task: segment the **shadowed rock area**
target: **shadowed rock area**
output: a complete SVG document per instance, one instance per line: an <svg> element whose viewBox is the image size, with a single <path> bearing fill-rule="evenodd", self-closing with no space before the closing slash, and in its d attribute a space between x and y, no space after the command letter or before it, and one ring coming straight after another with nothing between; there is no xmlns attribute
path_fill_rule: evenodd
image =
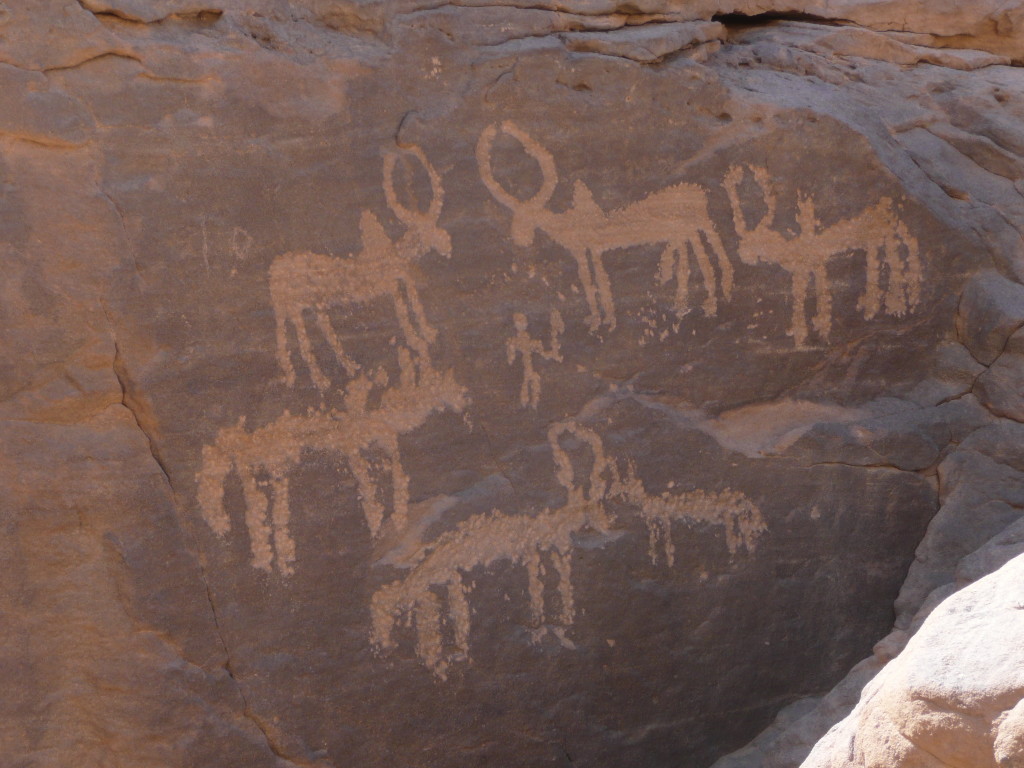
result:
<svg viewBox="0 0 1024 768"><path fill-rule="evenodd" d="M918 688L888 693L897 675L927 676L930 656L910 652L956 632L958 606L986 601L987 576L1022 551L1024 375L1023 5L1000 3L603 0L438 3L419 0L43 0L0 7L0 492L0 606L0 745L13 766L426 767L570 765L796 768L883 668L841 736L833 732L809 765L881 767L855 723L887 722L911 712ZM1020 761L1018 684L959 705L968 718L998 717L992 766ZM1019 648L999 658L1020 668Z"/></svg>

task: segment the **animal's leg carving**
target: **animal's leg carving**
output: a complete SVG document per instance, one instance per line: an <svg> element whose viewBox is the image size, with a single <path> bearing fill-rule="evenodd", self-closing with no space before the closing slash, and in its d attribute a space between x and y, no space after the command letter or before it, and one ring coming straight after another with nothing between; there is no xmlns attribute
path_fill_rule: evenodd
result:
<svg viewBox="0 0 1024 768"><path fill-rule="evenodd" d="M289 533L290 510L289 493L289 482L287 476L273 478L272 485L273 505L272 510L274 545L278 567L282 574L290 576L293 572L292 564L295 560L295 544Z"/></svg>
<svg viewBox="0 0 1024 768"><path fill-rule="evenodd" d="M277 354L279 365L284 372L286 385L290 387L294 386L296 376L288 346L287 324L289 317L283 310L275 311L276 330Z"/></svg>
<svg viewBox="0 0 1024 768"><path fill-rule="evenodd" d="M316 360L308 334L301 307L290 317L294 326L301 356L310 371L311 378L318 389L324 391L330 387L330 381L322 372Z"/></svg>
<svg viewBox="0 0 1024 768"><path fill-rule="evenodd" d="M319 329L327 341L336 358L343 367L349 376L355 376L359 369L358 364L346 355L338 338L331 324L330 319L325 307L318 307L314 312Z"/></svg>
<svg viewBox="0 0 1024 768"><path fill-rule="evenodd" d="M377 497L377 489L372 479L368 463L357 448L349 454L349 466L356 479L358 492L366 521L372 535L376 537L382 524L384 513L383 507Z"/></svg>
<svg viewBox="0 0 1024 768"><path fill-rule="evenodd" d="M881 281L882 268L885 258L885 244L876 244L866 247L865 292L858 303L858 307L867 320L873 319L880 311L882 302Z"/></svg>
<svg viewBox="0 0 1024 768"><path fill-rule="evenodd" d="M427 588L417 599L415 605L415 618L417 641L416 652L426 665L434 671L442 680L446 680L447 663L443 657L442 650L442 637L441 626L442 618L440 598Z"/></svg>
<svg viewBox="0 0 1024 768"><path fill-rule="evenodd" d="M429 347L427 339L413 326L405 299L401 295L400 289L396 286L393 295L393 300L399 324L407 343L417 354L422 359L429 359Z"/></svg>
<svg viewBox="0 0 1024 768"><path fill-rule="evenodd" d="M407 295L412 317L420 330L421 336L425 339L427 343L433 343L437 337L437 331L427 322L425 311L423 307L416 288L414 284L411 280L403 280L402 284Z"/></svg>
<svg viewBox="0 0 1024 768"><path fill-rule="evenodd" d="M598 301L597 294L591 272L589 251L584 250L573 250L572 255L577 264L579 277L589 309L587 320L589 328L594 333L601 325L601 313Z"/></svg>
<svg viewBox="0 0 1024 768"><path fill-rule="evenodd" d="M607 325L609 331L614 330L616 323L616 316L610 279L603 263L602 253L593 251L588 249L587 254L593 273L601 312L603 316L603 323Z"/></svg>
<svg viewBox="0 0 1024 768"><path fill-rule="evenodd" d="M392 476L393 496L393 509L392 520L395 530L400 531L404 530L406 524L409 498L409 479L403 468L399 454L397 436L389 435L383 441L387 464Z"/></svg>
<svg viewBox="0 0 1024 768"><path fill-rule="evenodd" d="M832 321L832 296L831 289L828 284L824 266L812 272L812 276L814 280L816 299L816 310L811 324L821 339L826 339L830 336Z"/></svg>
<svg viewBox="0 0 1024 768"><path fill-rule="evenodd" d="M401 590L401 582L394 582L380 588L373 596L371 603L372 631L371 638L374 645L381 650L390 650L396 646L393 636L394 629L401 617L403 610Z"/></svg>
<svg viewBox="0 0 1024 768"><path fill-rule="evenodd" d="M198 499L204 518L214 532L219 536L225 536L231 528L231 521L224 508L223 500L224 494L224 483L227 475L234 466L234 461L226 453L220 444L220 437L217 444L204 446L202 453L202 469L199 475Z"/></svg>
<svg viewBox="0 0 1024 768"><path fill-rule="evenodd" d="M569 551L564 552L555 548L551 553L553 564L559 578L558 589L561 601L560 614L560 623L565 627L569 627L573 622L575 614L573 591L571 579L571 555Z"/></svg>
<svg viewBox="0 0 1024 768"><path fill-rule="evenodd" d="M259 488L255 478L249 468L239 467L239 474L241 479L246 507L245 518L249 534L254 567L265 570L270 572L272 563L271 530L267 523L268 498Z"/></svg>
<svg viewBox="0 0 1024 768"><path fill-rule="evenodd" d="M471 610L466 595L467 590L460 574L456 573L448 584L447 590L450 614L453 626L455 643L463 659L468 658L469 654L469 635L471 615Z"/></svg>
<svg viewBox="0 0 1024 768"><path fill-rule="evenodd" d="M888 289L885 294L884 301L884 312L898 317L904 315L912 305L910 299L911 290L914 283L910 276L910 266L908 262L901 258L900 247L895 243L891 243L892 254L886 253L886 261L889 271Z"/></svg>
<svg viewBox="0 0 1024 768"><path fill-rule="evenodd" d="M734 273L733 268L720 237L712 224L708 229L699 231L707 243L712 255L718 254L718 262L721 273L721 287L724 299L727 301L731 299L734 282Z"/></svg>
<svg viewBox="0 0 1024 768"><path fill-rule="evenodd" d="M800 268L793 270L791 274L792 284L792 296L791 329L797 348L805 347L808 336L808 330L806 320L806 302L809 279L809 274L807 270Z"/></svg>
<svg viewBox="0 0 1024 768"><path fill-rule="evenodd" d="M684 243L680 246L669 245L662 253L659 263L658 279L660 284L665 284L674 279L676 283L675 293L674 310L678 316L682 316L688 308L689 270L689 262L686 250L688 244Z"/></svg>
<svg viewBox="0 0 1024 768"><path fill-rule="evenodd" d="M697 241L691 241L693 252L698 264L704 283L706 295L702 308L706 316L714 316L717 312L717 282L713 267L704 244L698 236Z"/></svg>
<svg viewBox="0 0 1024 768"><path fill-rule="evenodd" d="M524 563L527 573L531 620L537 628L543 624L545 615L544 606L544 587L541 578L541 572L542 566L540 552L534 547L526 557Z"/></svg>
<svg viewBox="0 0 1024 768"><path fill-rule="evenodd" d="M667 516L656 517L651 520L651 549L652 563L656 563L657 553L656 543L661 543L663 549L665 560L668 567L674 566L675 547L672 532L671 519Z"/></svg>

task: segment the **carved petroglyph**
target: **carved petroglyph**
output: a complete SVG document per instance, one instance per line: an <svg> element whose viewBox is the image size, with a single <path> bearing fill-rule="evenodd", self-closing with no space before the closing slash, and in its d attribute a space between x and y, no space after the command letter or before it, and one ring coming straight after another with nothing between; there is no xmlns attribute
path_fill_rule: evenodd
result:
<svg viewBox="0 0 1024 768"><path fill-rule="evenodd" d="M307 330L304 312L311 311L316 324L338 361L351 377L359 370L359 365L345 353L328 314L330 308L365 303L383 296L391 300L406 344L423 360L429 359L429 346L436 338L436 331L428 324L412 274L414 261L433 250L447 257L451 255L451 241L447 232L437 225L444 199L440 178L420 148L406 150L421 162L430 180L433 197L426 211L422 212L402 205L393 186L397 155L388 152L384 157L383 178L385 197L393 213L407 227L398 241L392 241L375 213L364 211L360 218L361 251L344 259L308 252L293 252L277 257L270 267L270 292L276 320L277 357L287 384L293 387L296 375L288 343L288 324L294 328L300 355L318 389L326 390L331 383L317 362Z"/></svg>
<svg viewBox="0 0 1024 768"><path fill-rule="evenodd" d="M703 523L723 527L725 531L726 545L731 556L735 556L741 547L747 552L754 552L758 539L767 529L759 509L743 494L728 489L719 493L709 493L700 490L678 494L666 492L658 496L647 494L631 467L620 487L621 495L636 505L647 527L649 536L649 554L652 564L657 564L659 548L663 550L666 565L673 568L675 561L675 547L672 537L672 521L679 520L689 523Z"/></svg>
<svg viewBox="0 0 1024 768"><path fill-rule="evenodd" d="M567 492L567 503L555 510L545 509L535 516L506 514L496 510L468 519L430 544L429 551L405 578L384 586L374 594L371 606L373 645L381 652L396 647L392 632L403 618L416 626L416 655L437 676L444 680L451 663L469 659L470 611L466 579L470 571L506 561L526 569L531 620L536 640L548 629L566 647L574 647L566 635L575 615L571 573L573 536L588 528L604 534L610 531L612 521L602 504L611 480L599 437L587 428L572 424L555 424L548 432L555 458L556 476ZM559 442L567 434L582 440L591 452L592 469L585 483L574 476L571 458ZM558 611L547 609L544 591L545 559L557 575ZM444 627L446 620L452 626L454 652L445 653ZM440 596L436 590L443 590L447 600L447 612ZM554 626L544 627L546 621L554 621Z"/></svg>
<svg viewBox="0 0 1024 768"><path fill-rule="evenodd" d="M283 575L291 574L296 551L288 529L290 516L288 474L300 461L303 451L325 451L343 457L356 480L362 511L372 535L378 536L385 518L384 489L373 477L368 453L376 451L383 455L383 471L391 475L392 523L396 529L405 528L410 485L399 456L399 437L420 427L432 413L450 410L460 414L467 403L465 392L455 381L450 372L442 374L423 365L415 366L404 348L400 351L401 379L398 385L383 390L378 408L368 408L369 397L374 388L388 385L384 371L358 375L347 384L344 410L322 410L298 417L287 412L266 426L248 432L242 419L238 425L221 430L214 442L203 449L203 466L198 475L198 500L205 519L215 533L222 536L230 532L230 521L224 508L224 484L231 471L241 480L246 511L245 518L255 567L270 571L274 564ZM260 477L269 476L269 497L261 488Z"/></svg>
<svg viewBox="0 0 1024 768"><path fill-rule="evenodd" d="M540 166L543 181L539 190L530 198L522 200L509 193L494 177L491 158L499 126L488 126L479 137L476 153L482 180L494 198L512 212L511 232L513 241L522 248L532 245L537 230L543 232L568 251L577 264L579 277L589 308L588 324L593 332L605 324L611 331L616 325L615 307L610 280L602 260L606 252L641 245L658 245L662 250L659 277L662 282L676 281L675 311L682 316L688 309L689 257L691 252L698 263L706 292L702 310L711 316L717 313L719 286L725 299L730 299L733 282L733 270L709 213L707 193L697 185L682 183L665 188L622 208L606 212L597 204L590 190L582 180L576 180L573 190L573 200L568 210L557 212L547 208L558 182L554 158L544 147L513 123L505 121L499 129L519 141L525 150ZM710 259L717 255L720 282Z"/></svg>
<svg viewBox="0 0 1024 768"><path fill-rule="evenodd" d="M546 350L542 341L533 338L528 331L528 320L524 314L516 313L513 318L515 333L507 342L507 360L510 365L514 365L518 357L522 357L523 377L520 392L520 404L524 407L528 406L536 410L538 406L541 393L541 378L535 367L534 357L538 356L544 360L561 362L560 338L565 328L561 314L556 310L552 310L550 317L550 340Z"/></svg>
<svg viewBox="0 0 1024 768"><path fill-rule="evenodd" d="M828 261L833 257L854 251L864 251L866 258L866 288L858 306L867 320L881 314L902 316L915 308L920 300L922 269L917 242L898 215L895 204L890 198L884 198L857 216L825 228L817 216L813 200L805 194L798 195L796 218L799 232L789 236L776 229L778 194L766 169L756 167L749 169L761 192L767 211L753 228L748 225L741 206L739 190L747 172L744 166L733 166L725 176L725 188L731 202L735 227L740 237L739 254L743 262L751 265L769 263L780 265L791 276L793 304L789 331L799 348L805 346L810 333L805 314L805 305L809 290L813 283L815 308L810 320L811 327L824 342L831 334L833 294L826 273Z"/></svg>
<svg viewBox="0 0 1024 768"><path fill-rule="evenodd" d="M566 635L576 617L572 579L572 552L578 535L587 530L610 537L614 534L614 518L607 505L616 501L637 509L649 529L651 561L656 564L659 544L664 547L667 566L675 564L670 524L675 520L724 526L729 553L734 556L741 547L750 552L766 528L758 509L745 495L731 491L714 494L698 491L675 496L667 492L658 497L647 493L630 464L624 473L607 457L599 434L580 424L570 421L554 424L548 431L555 477L566 493L566 503L554 510L546 508L537 515L511 515L497 510L468 519L424 547L408 575L377 590L371 602L371 642L380 653L396 648L394 632L401 622L415 626L417 657L436 675L444 680L452 663L469 660L470 608L468 599L470 571L505 561L525 568L533 639L550 631L567 649L576 647ZM549 609L545 594L545 562L549 562L556 576L557 610Z"/></svg>

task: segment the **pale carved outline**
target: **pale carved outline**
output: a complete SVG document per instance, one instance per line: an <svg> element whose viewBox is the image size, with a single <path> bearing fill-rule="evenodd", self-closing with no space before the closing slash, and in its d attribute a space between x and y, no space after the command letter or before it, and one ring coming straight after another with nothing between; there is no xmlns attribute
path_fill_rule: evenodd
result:
<svg viewBox="0 0 1024 768"><path fill-rule="evenodd" d="M296 417L287 411L274 421L253 431L246 431L243 417L237 426L221 429L213 443L204 447L202 468L197 475L199 505L205 520L215 533L224 537L232 526L224 505L224 488L228 475L234 472L241 481L245 506L245 517L254 567L270 572L274 566L283 576L292 574L296 547L289 533L290 510L288 475L297 466L304 451L325 451L343 457L357 482L360 503L367 526L374 537L380 535L386 512L381 499L383 488L373 478L367 452L376 450L383 454L384 470L391 474L392 524L397 531L406 526L409 500L408 480L399 453L399 438L423 425L431 414L447 411L461 414L468 403L466 393L449 372L443 374L421 364L415 366L407 349L399 348L401 374L399 385L387 388L387 375L380 369L371 376L359 374L346 386L345 410L320 410ZM378 407L368 408L369 395L377 386L383 388ZM269 496L261 488L259 479L265 473L269 478Z"/></svg>
<svg viewBox="0 0 1024 768"><path fill-rule="evenodd" d="M520 390L520 406L536 410L541 396L541 378L535 367L535 357L549 361L562 362L560 340L565 328L563 318L558 310L552 310L550 314L550 336L547 349L542 341L534 338L529 334L527 317L522 313L515 313L513 319L514 335L506 341L507 363L513 366L518 358L522 358L523 375Z"/></svg>
<svg viewBox="0 0 1024 768"><path fill-rule="evenodd" d="M637 509L649 532L651 564L657 564L657 548L663 546L668 567L675 565L671 528L673 520L724 526L730 557L742 547L751 553L767 529L758 508L743 494L729 490L715 494L701 492L649 495L630 463L623 474L606 455L601 438L595 431L572 420L553 424L548 432L556 480L566 493L566 503L554 510L546 508L536 515L509 514L496 510L469 518L424 546L407 576L380 587L371 600L371 644L380 655L397 648L394 632L403 622L414 627L416 656L435 676L444 681L453 663L470 661L471 608L468 598L471 571L505 561L526 569L532 640L536 641L549 632L568 650L576 647L567 634L576 618L572 579L572 555L576 536L588 530L611 539L617 530L610 504L616 501ZM561 440L571 436L589 451L590 472L581 477ZM557 577L558 611L551 609L545 596L546 559ZM445 639L445 626L451 626L451 643Z"/></svg>
<svg viewBox="0 0 1024 768"><path fill-rule="evenodd" d="M792 304L789 332L798 348L806 347L809 334L805 305L812 284L814 289L815 309L809 324L823 342L831 335L833 294L827 276L827 265L832 258L849 252L864 251L866 259L866 289L857 306L867 320L885 314L901 317L912 311L921 301L922 269L918 243L899 216L894 200L886 196L856 216L825 227L817 215L813 199L808 194L798 193L796 219L799 232L789 236L776 228L778 192L766 168L753 166L749 170L762 195L767 211L753 228L748 224L741 205L739 188L748 167L739 164L728 169L723 185L730 201L735 228L740 237L739 254L742 262L749 265L776 264L790 275ZM887 279L883 287L883 271Z"/></svg>
<svg viewBox="0 0 1024 768"><path fill-rule="evenodd" d="M301 359L307 367L314 384L321 392L330 388L330 381L317 362L307 330L304 313L310 310L322 335L349 376L354 376L361 366L347 355L331 323L329 311L332 307L365 303L381 297L391 299L405 342L422 360L428 360L430 344L436 339L436 330L429 325L419 297L413 272L415 261L433 250L446 257L452 256L451 236L438 223L444 200L444 192L440 177L419 147L412 147L404 151L421 162L430 180L432 197L426 211L421 212L402 205L393 186L398 154L386 152L383 159L383 187L388 205L406 230L393 242L374 212L363 211L360 218L361 251L342 258L308 252L292 252L276 257L269 270L271 300L275 315L278 362L288 386L295 386L296 375L289 348L288 325L294 329Z"/></svg>
<svg viewBox="0 0 1024 768"><path fill-rule="evenodd" d="M642 245L658 245L661 249L658 277L663 284L675 279L676 287L674 309L680 317L689 310L689 254L696 259L707 292L702 307L707 316L717 314L719 286L725 300L730 299L733 285L733 269L710 214L708 193L698 185L681 183L664 188L626 206L606 212L597 204L589 187L580 178L574 182L572 203L561 213L547 207L559 182L554 157L537 141L510 120L500 124L500 131L514 137L539 165L542 173L542 186L532 197L522 200L509 193L493 175L491 157L499 126L495 124L484 129L477 142L476 155L482 181L494 198L512 213L511 234L514 243L522 248L532 246L537 231L541 231L570 253L577 265L579 279L589 308L588 325L593 333L603 325L613 331L617 323L611 283L603 261L606 252ZM719 281L711 257L716 257L721 276Z"/></svg>

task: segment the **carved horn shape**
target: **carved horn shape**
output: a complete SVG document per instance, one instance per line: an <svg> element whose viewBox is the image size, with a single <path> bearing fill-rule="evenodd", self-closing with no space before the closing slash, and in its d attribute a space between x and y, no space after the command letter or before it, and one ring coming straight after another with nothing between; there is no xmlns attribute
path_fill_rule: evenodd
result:
<svg viewBox="0 0 1024 768"><path fill-rule="evenodd" d="M498 125L490 125L481 133L476 152L479 169L485 185L494 197L503 205L513 211L525 208L540 208L546 205L552 196L558 181L557 172L553 156L528 134L510 121L506 121L501 124L501 130L516 139L522 145L525 152L539 164L542 174L542 183L540 189L530 198L523 200L518 199L503 188L494 176L491 161L493 143L498 131Z"/></svg>
<svg viewBox="0 0 1024 768"><path fill-rule="evenodd" d="M410 227L421 222L436 224L443 206L444 195L440 177L420 147L412 146L405 151L418 159L428 176L432 194L431 201L425 214L401 204L395 191L395 175L398 153L388 152L383 157L383 185L387 203L398 219Z"/></svg>

